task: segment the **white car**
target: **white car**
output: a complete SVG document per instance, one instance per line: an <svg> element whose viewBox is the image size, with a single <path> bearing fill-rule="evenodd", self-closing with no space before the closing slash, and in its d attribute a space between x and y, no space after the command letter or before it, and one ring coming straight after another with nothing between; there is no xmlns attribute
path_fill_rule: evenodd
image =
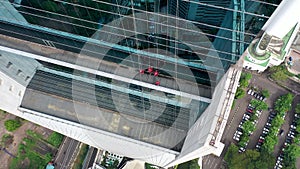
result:
<svg viewBox="0 0 300 169"><path fill-rule="evenodd" d="M245 148L244 147L240 147L238 152L241 153L245 151Z"/></svg>
<svg viewBox="0 0 300 169"><path fill-rule="evenodd" d="M292 131L288 131L290 132L288 134L294 135L296 134Z"/></svg>
<svg viewBox="0 0 300 169"><path fill-rule="evenodd" d="M240 136L238 135L234 135L233 138L233 140L240 141Z"/></svg>
<svg viewBox="0 0 300 169"><path fill-rule="evenodd" d="M264 140L266 138L262 136L261 136L258 138Z"/></svg>
<svg viewBox="0 0 300 169"><path fill-rule="evenodd" d="M289 137L294 138L295 136L289 133L288 136Z"/></svg>
<svg viewBox="0 0 300 169"><path fill-rule="evenodd" d="M248 94L250 95L252 91L250 88L247 93Z"/></svg>
<svg viewBox="0 0 300 169"><path fill-rule="evenodd" d="M240 131L236 131L235 134L242 135L242 132Z"/></svg>
<svg viewBox="0 0 300 169"><path fill-rule="evenodd" d="M244 114L243 117L243 119L249 120L250 118L250 116L246 114Z"/></svg>
<svg viewBox="0 0 300 169"><path fill-rule="evenodd" d="M268 134L268 132L264 130L263 131L262 133L264 134Z"/></svg>
<svg viewBox="0 0 300 169"><path fill-rule="evenodd" d="M296 129L296 126L292 125L290 125L290 128L295 129Z"/></svg>
<svg viewBox="0 0 300 169"><path fill-rule="evenodd" d="M262 111L263 110L256 110L255 116L256 115L258 117L261 115Z"/></svg>

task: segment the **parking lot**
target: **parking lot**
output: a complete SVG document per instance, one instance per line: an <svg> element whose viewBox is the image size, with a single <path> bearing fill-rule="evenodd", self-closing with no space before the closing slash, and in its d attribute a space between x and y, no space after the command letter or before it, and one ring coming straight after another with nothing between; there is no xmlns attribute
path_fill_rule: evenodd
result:
<svg viewBox="0 0 300 169"><path fill-rule="evenodd" d="M268 104L269 110L263 111L257 121L258 121L256 125L256 129L250 137L249 143L246 148L249 149L255 149L259 139L268 120L268 118L276 100L279 97L290 92L284 88L279 86L275 83L267 79L265 75L258 75L254 74L249 85L250 86L255 88L259 91L266 89L269 91L270 95L271 96L264 101ZM226 152L228 147L232 142L237 143L233 138L235 132L236 132L237 128L243 117L250 102L254 97L250 95L246 94L242 99L237 99L234 107L231 111L221 142L225 143L225 148L221 156L222 157L216 157L211 155L204 158L204 164L203 168L206 169L218 168L222 168L223 158ZM286 140L292 121L294 117L294 108L297 103L300 103L300 97L298 94L293 101L293 109L287 113L284 120L284 124L281 127L283 133L278 135L278 142L274 149L274 155L276 158L279 154L283 145ZM298 87L300 91L299 83L298 84L288 88L292 88L294 91ZM296 166L300 166L300 160L298 159ZM214 165L208 165L210 161L214 161Z"/></svg>

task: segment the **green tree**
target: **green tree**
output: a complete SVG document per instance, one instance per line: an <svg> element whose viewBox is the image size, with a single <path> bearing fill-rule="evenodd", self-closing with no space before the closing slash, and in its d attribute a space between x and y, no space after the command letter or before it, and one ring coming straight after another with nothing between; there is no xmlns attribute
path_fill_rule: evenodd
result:
<svg viewBox="0 0 300 169"><path fill-rule="evenodd" d="M245 147L246 145L249 141L249 136L247 134L243 134L240 139L239 143L238 144L239 147Z"/></svg>
<svg viewBox="0 0 300 169"><path fill-rule="evenodd" d="M255 124L254 124L249 120L245 122L244 122L242 126L242 127L246 134L247 133L249 134L255 130Z"/></svg>
<svg viewBox="0 0 300 169"><path fill-rule="evenodd" d="M240 85L240 87L245 88L243 87L247 87L249 85L249 81L252 77L252 74L248 73L242 73L239 81Z"/></svg>
<svg viewBox="0 0 300 169"><path fill-rule="evenodd" d="M244 71L241 75L241 79L243 79L247 81L248 81L252 78L252 74L250 73L244 73Z"/></svg>
<svg viewBox="0 0 300 169"><path fill-rule="evenodd" d="M298 114L300 114L300 103L298 103L295 108L295 112Z"/></svg>
<svg viewBox="0 0 300 169"><path fill-rule="evenodd" d="M19 120L15 120L11 119L10 120L6 120L4 124L7 131L13 131L20 127L21 126L21 122Z"/></svg>
<svg viewBox="0 0 300 169"><path fill-rule="evenodd" d="M276 100L275 105L275 110L278 112L284 112L284 113L290 110L291 108L292 103L293 99L294 96L290 93L287 94L279 97L280 98Z"/></svg>
<svg viewBox="0 0 300 169"><path fill-rule="evenodd" d="M227 163L229 167L230 166L232 165L232 159L236 157L234 156L237 156L238 150L239 149L236 145L232 144L228 147L228 151L227 149L224 159Z"/></svg>
<svg viewBox="0 0 300 169"><path fill-rule="evenodd" d="M271 95L270 94L269 91L265 89L266 90L262 90L262 95L267 98Z"/></svg>
<svg viewBox="0 0 300 169"><path fill-rule="evenodd" d="M273 127L277 128L275 129L280 128L280 126L284 123L284 119L282 118L278 115L276 115L272 122L272 127Z"/></svg>
<svg viewBox="0 0 300 169"><path fill-rule="evenodd" d="M178 165L177 169L200 169L200 166L198 164L198 159L194 159L194 160L189 161Z"/></svg>
<svg viewBox="0 0 300 169"><path fill-rule="evenodd" d="M241 88L239 86L239 89L238 87L235 95L235 98L238 99L243 98L245 95L245 91Z"/></svg>
<svg viewBox="0 0 300 169"><path fill-rule="evenodd" d="M299 157L300 157L300 148L299 146L295 144L290 144L292 145L288 145L285 150L284 155L284 166L286 167L290 167L295 168L296 159Z"/></svg>
<svg viewBox="0 0 300 169"><path fill-rule="evenodd" d="M275 162L275 158L270 154L263 151L262 152L258 152L254 150L247 150L243 153L238 153L238 147L232 144L231 144L228 150L225 155L224 159L227 163L229 169L240 169L244 168L251 169L265 169L273 167L273 166Z"/></svg>
<svg viewBox="0 0 300 169"><path fill-rule="evenodd" d="M267 110L268 109L268 105L264 102L259 100L253 99L250 101L250 103L255 109L256 110Z"/></svg>
<svg viewBox="0 0 300 169"><path fill-rule="evenodd" d="M277 143L278 141L276 136L272 135L268 135L265 139L263 146L262 144L262 149L265 151L270 153L273 152L274 148L274 147Z"/></svg>

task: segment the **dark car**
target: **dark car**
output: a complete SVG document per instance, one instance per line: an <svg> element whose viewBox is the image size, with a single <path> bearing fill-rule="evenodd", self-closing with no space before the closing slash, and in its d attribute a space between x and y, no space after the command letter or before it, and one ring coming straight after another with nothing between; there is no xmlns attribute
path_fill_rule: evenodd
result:
<svg viewBox="0 0 300 169"><path fill-rule="evenodd" d="M284 130L282 128L279 133L280 136L283 136L284 134Z"/></svg>
<svg viewBox="0 0 300 169"><path fill-rule="evenodd" d="M268 135L263 133L261 135L262 137L266 137Z"/></svg>
<svg viewBox="0 0 300 169"><path fill-rule="evenodd" d="M293 143L292 142L292 138L288 137L287 137L285 142L289 144Z"/></svg>

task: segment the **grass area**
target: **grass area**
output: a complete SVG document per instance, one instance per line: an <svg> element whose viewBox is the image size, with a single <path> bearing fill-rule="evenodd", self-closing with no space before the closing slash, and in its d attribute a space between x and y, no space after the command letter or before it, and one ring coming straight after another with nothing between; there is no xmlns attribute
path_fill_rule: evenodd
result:
<svg viewBox="0 0 300 169"><path fill-rule="evenodd" d="M56 138L63 139L63 136L57 136L57 134L52 134L52 138L50 139L51 134L48 139L49 140L45 140L42 135L31 130L26 130L27 137L23 138L23 142L19 145L18 149L17 158L13 158L10 164L9 168L12 169L23 169L21 168L28 169L26 168L35 169L45 169L46 166L48 162L52 160L52 155L53 149L55 152L55 149L49 144L53 144L53 140L56 140ZM39 147L41 144L44 145L48 146L51 151L50 152L44 151L40 151ZM57 144L59 143L54 143Z"/></svg>
<svg viewBox="0 0 300 169"><path fill-rule="evenodd" d="M48 138L47 140L49 143L57 148L59 147L63 140L64 136L62 134L55 132L53 132Z"/></svg>
<svg viewBox="0 0 300 169"><path fill-rule="evenodd" d="M46 164L52 159L52 155L49 153L48 153L45 155L44 156L34 151L33 149L38 140L34 138L31 138L27 137L23 139L23 143L20 144L18 148L18 151L17 158L13 158L11 163L10 164L9 168L12 169L28 168L37 169L45 169Z"/></svg>
<svg viewBox="0 0 300 169"><path fill-rule="evenodd" d="M269 69L270 74L271 73L270 77L275 80L278 81L285 81L288 77L292 77L295 76L295 75L289 72L284 64L282 64L278 66L274 66Z"/></svg>
<svg viewBox="0 0 300 169"><path fill-rule="evenodd" d="M81 148L77 157L75 161L74 162L73 169L81 169L83 165L84 160L87 154L89 148L88 145L84 144L81 146Z"/></svg>

